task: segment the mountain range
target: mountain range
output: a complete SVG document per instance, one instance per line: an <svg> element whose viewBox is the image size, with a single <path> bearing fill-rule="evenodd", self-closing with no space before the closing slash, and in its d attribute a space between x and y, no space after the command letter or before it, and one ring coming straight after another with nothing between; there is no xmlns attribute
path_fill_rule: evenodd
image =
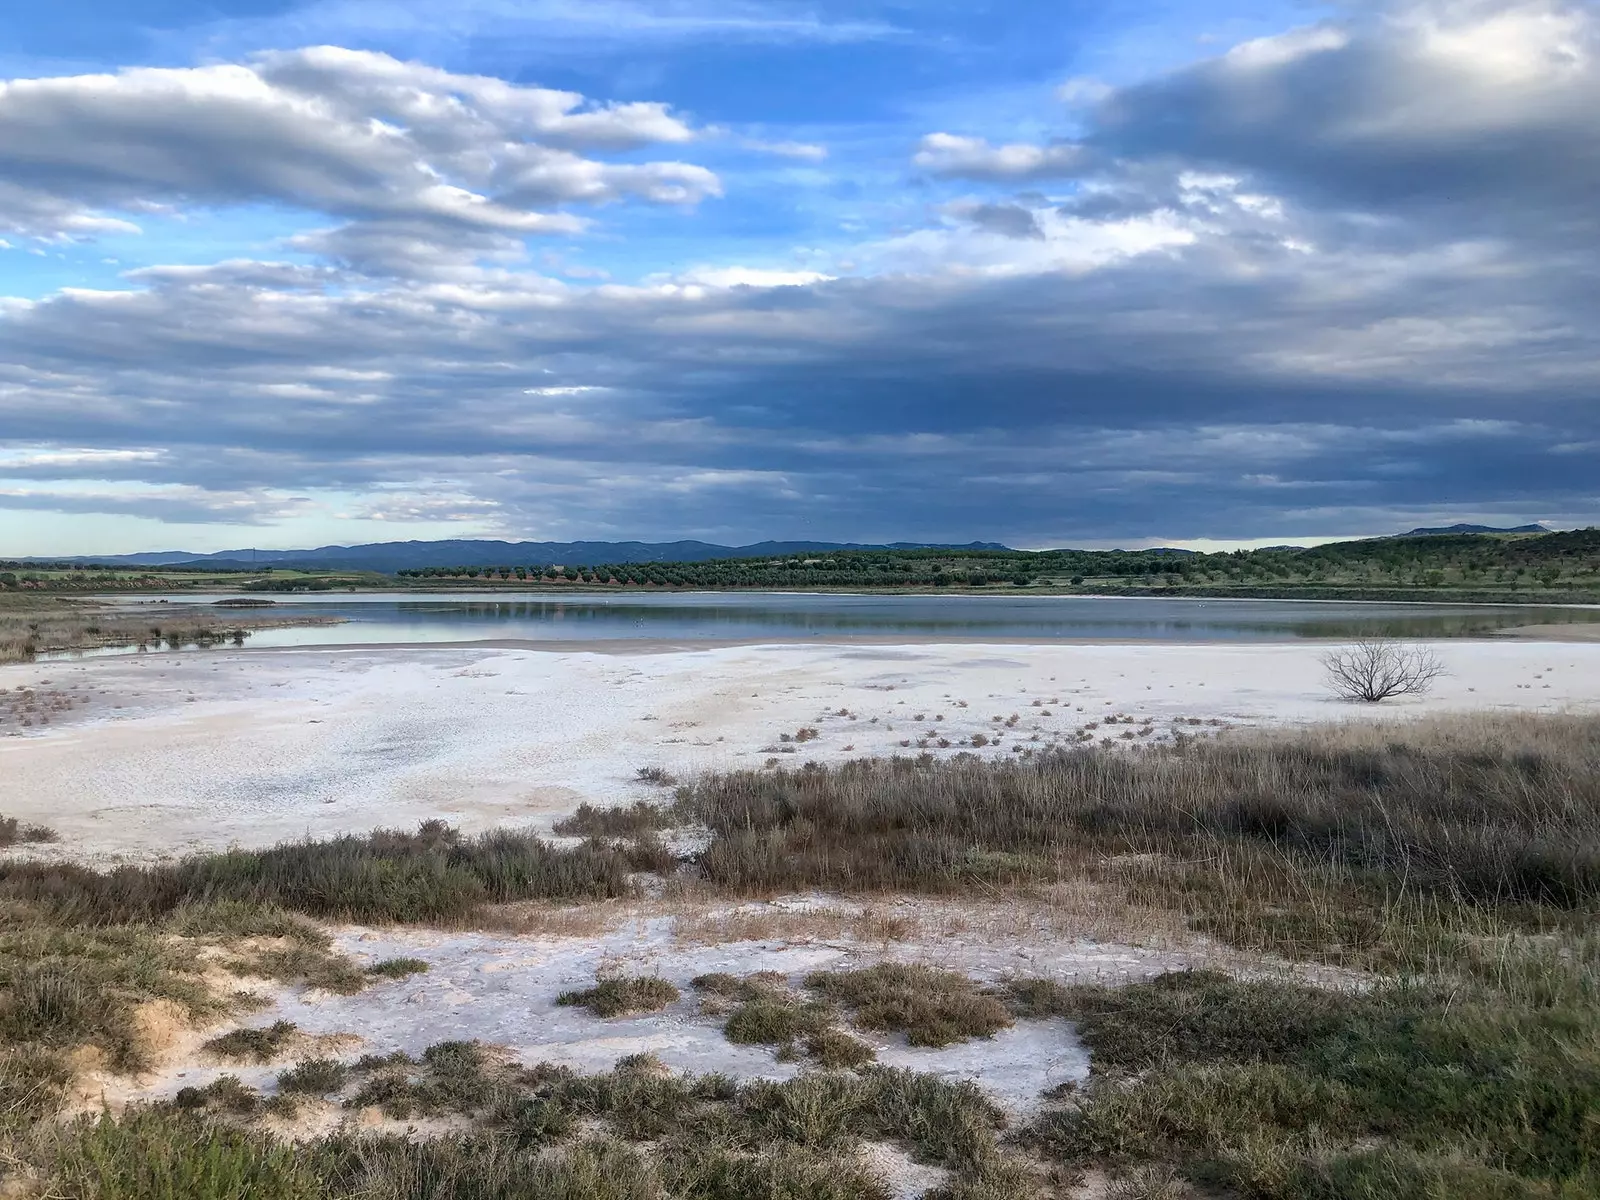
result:
<svg viewBox="0 0 1600 1200"><path fill-rule="evenodd" d="M1542 524L1535 523L1512 527L1493 527L1477 524L1459 523L1448 527L1428 527L1416 528L1398 536L1446 535L1455 534L1539 534L1553 532Z"/></svg>
<svg viewBox="0 0 1600 1200"><path fill-rule="evenodd" d="M513 542L493 540L440 540L378 543L352 546L328 546L307 550L233 550L204 554L179 551L57 558L48 561L125 566L194 566L213 569L274 567L287 569L393 571L430 567L475 566L531 566L704 561L713 559L762 557L821 552L926 549L1005 550L1009 547L989 541L955 545L900 542L879 545L802 541L770 541L735 547L690 540L665 543L621 542Z"/></svg>

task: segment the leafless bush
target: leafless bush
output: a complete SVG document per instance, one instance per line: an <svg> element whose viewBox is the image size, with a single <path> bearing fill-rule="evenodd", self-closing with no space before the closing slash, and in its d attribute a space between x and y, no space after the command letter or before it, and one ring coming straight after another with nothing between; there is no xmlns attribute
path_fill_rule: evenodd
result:
<svg viewBox="0 0 1600 1200"><path fill-rule="evenodd" d="M1396 696L1425 694L1436 680L1446 673L1444 666L1430 649L1381 639L1367 639L1330 652L1322 657L1329 687L1342 699L1374 703Z"/></svg>

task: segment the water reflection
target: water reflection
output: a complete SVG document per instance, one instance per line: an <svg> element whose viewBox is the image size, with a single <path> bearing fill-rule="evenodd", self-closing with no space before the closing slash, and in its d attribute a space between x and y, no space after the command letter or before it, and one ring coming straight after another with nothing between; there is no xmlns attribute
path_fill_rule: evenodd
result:
<svg viewBox="0 0 1600 1200"><path fill-rule="evenodd" d="M305 613L343 618L342 625L263 630L250 639L251 646L321 645L499 640L560 640L764 641L830 636L921 639L1100 640L1165 642L1252 641L1373 636L1432 638L1481 636L1512 626L1600 620L1600 611L1568 608L1273 601L1229 601L1144 598L908 596L698 593L517 598L486 596L399 597L379 595L284 597L276 608L281 615Z"/></svg>

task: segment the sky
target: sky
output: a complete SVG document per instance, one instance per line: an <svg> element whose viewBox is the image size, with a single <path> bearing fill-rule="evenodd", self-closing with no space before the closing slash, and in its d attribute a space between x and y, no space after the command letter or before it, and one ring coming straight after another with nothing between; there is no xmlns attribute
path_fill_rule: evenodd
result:
<svg viewBox="0 0 1600 1200"><path fill-rule="evenodd" d="M1124 0L60 0L0 8L0 556L292 547L430 538L1001 541L1022 547L1265 544L1378 534L1459 521L1575 527L1600 521L1600 12L1587 3Z"/></svg>

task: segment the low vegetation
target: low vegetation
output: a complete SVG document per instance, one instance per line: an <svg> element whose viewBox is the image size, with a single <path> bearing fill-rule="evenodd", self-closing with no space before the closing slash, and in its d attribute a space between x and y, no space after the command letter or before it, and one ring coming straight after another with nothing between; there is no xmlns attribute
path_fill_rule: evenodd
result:
<svg viewBox="0 0 1600 1200"><path fill-rule="evenodd" d="M1600 600L1600 528L1553 533L1495 534L1442 534L1368 539L1307 548L1281 547L1211 553L1166 549L1128 551L968 549L852 550L739 559L587 565L471 565L400 570L400 580L430 586L639 589L959 590L1024 588L1105 594L1248 595L1316 598L1509 600L1527 603ZM1463 630L1492 627L1492 619L1483 615L1464 619Z"/></svg>
<svg viewBox="0 0 1600 1200"><path fill-rule="evenodd" d="M615 976L599 980L593 988L566 992L559 995L557 1003L564 1006L582 1006L598 1016L609 1017L658 1011L679 998L679 990L669 981L655 977L633 977Z"/></svg>
<svg viewBox="0 0 1600 1200"><path fill-rule="evenodd" d="M297 1028L294 1023L279 1019L269 1026L256 1028L241 1028L208 1040L202 1048L211 1055L228 1060L265 1064L280 1056L296 1038Z"/></svg>
<svg viewBox="0 0 1600 1200"><path fill-rule="evenodd" d="M40 1195L126 1200L162 1197L515 1197L868 1197L882 1192L853 1153L864 1141L889 1142L952 1173L938 1200L1012 1200L1068 1194L1081 1171L1106 1172L1110 1195L1307 1200L1577 1200L1600 1190L1600 717L1483 716L1207 740L1130 753L1086 747L1011 763L916 760L726 774L689 782L636 828L561 851L516 834L469 840L441 827L107 872L13 860L0 865L0 1157ZM694 981L705 1012L726 1016L728 1037L804 1061L788 1083L675 1076L644 1055L602 1076L520 1064L473 1043L444 1043L421 1055L309 1060L285 1069L272 1096L228 1078L123 1116L52 1122L85 1045L123 1071L141 1064L140 1014L157 1001L207 1019L249 1006L202 984L201 957L247 972L347 972L366 985L380 978L332 955L314 916L457 922L499 900L623 896L661 827L694 823L710 831L707 849L672 874L694 894L733 897L818 889L1041 899L1066 882L1256 957L1251 979L1197 970L1115 988L1026 979L990 991L936 968L888 966L813 975L795 989L783 977L708 975ZM1054 1092L1024 1128L1011 1128L977 1087L875 1065L847 1025L930 1045L992 1034L1014 1020L1071 1021L1093 1055L1090 1079ZM302 1105L400 1118L451 1117L451 1134L427 1139L337 1133L287 1149L264 1130ZM665 980L614 978L569 997L600 1012L651 1011L678 998ZM269 1024L240 1041L241 1055L274 1038ZM1321 964L1324 987L1280 964Z"/></svg>
<svg viewBox="0 0 1600 1200"><path fill-rule="evenodd" d="M794 995L782 977L763 972L743 979L719 973L697 977L693 982L703 996L702 1011L712 1015L728 1013L724 1035L735 1044L774 1046L779 1062L806 1058L830 1070L861 1066L876 1059L876 1052L867 1044L836 1027L840 1015L828 1004Z"/></svg>
<svg viewBox="0 0 1600 1200"><path fill-rule="evenodd" d="M41 654L117 647L155 650L244 644L254 631L266 628L334 623L335 618L324 617L221 612L208 605L162 604L159 612L132 610L49 594L58 591L87 590L46 581L23 590L3 584L7 572L0 571L0 663L29 661Z"/></svg>
<svg viewBox="0 0 1600 1200"><path fill-rule="evenodd" d="M1025 1009L1072 1018L1093 1055L1095 1074L1085 1089L1030 1130L1030 1140L1043 1154L1069 1164L1163 1164L1200 1183L1227 1186L1232 1194L1265 1197L1578 1197L1600 1189L1600 1050L1595 1041L1594 996L1576 974L1556 968L1536 986L1508 989L1415 982L1346 994L1284 982L1243 982L1209 972L1171 975L1120 989L1024 987Z"/></svg>
<svg viewBox="0 0 1600 1200"><path fill-rule="evenodd" d="M640 801L630 806L599 807L584 803L572 814L555 822L552 830L556 835L595 838L637 837L669 828L676 822L672 814L658 805Z"/></svg>
<svg viewBox="0 0 1600 1200"><path fill-rule="evenodd" d="M271 848L198 855L169 866L123 867L104 874L73 865L0 862L0 898L42 905L63 917L90 924L153 920L190 905L223 902L274 907L320 918L376 922L447 922L469 919L485 905L528 899L597 899L631 894L628 876L636 865L626 852L596 844L557 849L529 834L503 830L468 838L441 822L430 820L413 833L382 830L367 836L287 843Z"/></svg>
<svg viewBox="0 0 1600 1200"><path fill-rule="evenodd" d="M408 1117L452 1114L473 1119L470 1131L428 1139L342 1134L306 1141L293 1149L236 1119L243 1112L237 1081L221 1095L194 1094L178 1104L140 1109L121 1119L87 1118L37 1136L31 1148L48 1194L106 1200L129 1197L349 1200L367 1196L501 1200L532 1196L577 1200L742 1200L747 1197L792 1197L798 1200L875 1200L889 1193L856 1157L863 1141L897 1143L917 1160L951 1170L957 1195L1007 1200L1032 1194L1018 1186L1030 1173L998 1140L1005 1118L974 1086L901 1071L870 1067L858 1074L814 1073L785 1082L736 1082L722 1076L671 1076L645 1055L602 1075L579 1075L563 1067L510 1067L467 1042L433 1047L417 1061L336 1064L309 1061L283 1076L298 1095L355 1108L377 1101Z"/></svg>
<svg viewBox="0 0 1600 1200"><path fill-rule="evenodd" d="M58 835L54 829L40 824L24 823L13 817L0 817L0 848L6 848L20 844L33 844L52 843L58 840Z"/></svg>
<svg viewBox="0 0 1600 1200"><path fill-rule="evenodd" d="M862 1028L882 1032L903 1033L910 1045L936 1047L970 1039L991 1037L1014 1022L1009 1012L997 998L980 990L966 975L914 964L885 963L858 970L813 973L805 979L807 988L850 1010L854 1022Z"/></svg>
<svg viewBox="0 0 1600 1200"><path fill-rule="evenodd" d="M418 830L198 856L173 864L99 871L69 863L0 860L0 1124L31 1121L60 1103L73 1073L70 1056L86 1047L116 1071L135 1071L149 1063L149 1015L163 1005L175 1020L201 1024L249 1011L258 1001L249 992L221 993L204 976L212 964L243 978L266 978L345 994L426 967L420 960L388 960L365 970L332 949L330 935L310 917L386 922L467 920L486 904L523 899L595 898L631 894L633 862L625 851L589 844L560 851L526 835L505 832L469 839L436 822ZM250 1059L277 1036L270 1029L226 1036L216 1050Z"/></svg>
<svg viewBox="0 0 1600 1200"><path fill-rule="evenodd" d="M1600 899L1600 717L1481 717L1418 722L1399 734L1391 727L1347 727L1285 735L1198 740L1126 753L1089 747L1039 754L1020 762L902 759L715 775L688 786L677 803L679 818L704 823L714 834L698 865L707 880L721 889L754 895L804 889L961 891L1089 877L1138 904L1188 912L1196 929L1250 949L1368 968L1422 965L1439 947L1433 933L1447 927L1470 939L1515 930L1581 929Z"/></svg>

